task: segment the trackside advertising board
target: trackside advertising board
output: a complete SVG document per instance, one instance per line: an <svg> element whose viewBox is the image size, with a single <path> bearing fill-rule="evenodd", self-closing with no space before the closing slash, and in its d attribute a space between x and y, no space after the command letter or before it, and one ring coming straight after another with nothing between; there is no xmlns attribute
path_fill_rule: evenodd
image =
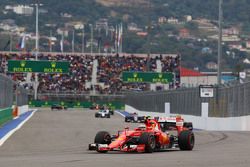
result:
<svg viewBox="0 0 250 167"><path fill-rule="evenodd" d="M30 107L50 107L55 104L57 104L68 107L69 108L90 108L91 106L95 106L97 104L101 106L104 105L113 109L122 110L124 110L125 106L126 105L122 102L116 101L106 102L102 102L94 103L87 101L46 101L32 100L28 103Z"/></svg>
<svg viewBox="0 0 250 167"><path fill-rule="evenodd" d="M140 82L157 83L163 83L167 84L168 83L173 82L174 76L174 74L172 73L166 73L148 72L123 72L122 75L122 81L125 82Z"/></svg>
<svg viewBox="0 0 250 167"><path fill-rule="evenodd" d="M24 60L9 60L8 63L8 72L19 73L27 73L31 72L46 73L68 73L69 71L69 62L63 61L42 61Z"/></svg>

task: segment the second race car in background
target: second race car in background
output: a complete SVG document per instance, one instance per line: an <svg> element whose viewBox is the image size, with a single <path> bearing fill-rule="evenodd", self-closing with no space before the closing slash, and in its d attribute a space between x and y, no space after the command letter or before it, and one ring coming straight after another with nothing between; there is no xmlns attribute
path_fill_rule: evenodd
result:
<svg viewBox="0 0 250 167"><path fill-rule="evenodd" d="M67 107L59 104L52 104L51 106L51 110L67 110Z"/></svg>
<svg viewBox="0 0 250 167"><path fill-rule="evenodd" d="M111 115L109 111L110 110L101 110L95 113L95 115L96 118L110 118L110 114Z"/></svg>
<svg viewBox="0 0 250 167"><path fill-rule="evenodd" d="M92 107L91 105L89 109L94 110L103 110L104 108L104 106L102 105L97 104L93 104Z"/></svg>
<svg viewBox="0 0 250 167"><path fill-rule="evenodd" d="M129 114L125 116L125 122L133 122L137 123L137 122L141 123L145 121L145 116L137 116L139 115L135 112L136 113L127 113Z"/></svg>

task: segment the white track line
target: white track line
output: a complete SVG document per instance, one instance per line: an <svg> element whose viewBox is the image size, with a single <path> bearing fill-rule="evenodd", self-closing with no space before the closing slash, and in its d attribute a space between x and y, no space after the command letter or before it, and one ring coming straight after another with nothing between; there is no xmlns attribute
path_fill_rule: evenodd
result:
<svg viewBox="0 0 250 167"><path fill-rule="evenodd" d="M37 110L36 108L35 110L32 110L34 111L30 114L31 115L27 117L26 120L25 120L22 122L15 128L9 132L1 139L0 140L0 147L6 142L9 137L11 137L11 135L12 135L24 125L34 114Z"/></svg>
<svg viewBox="0 0 250 167"><path fill-rule="evenodd" d="M123 117L125 117L125 115L120 112L116 110L114 111L119 114Z"/></svg>

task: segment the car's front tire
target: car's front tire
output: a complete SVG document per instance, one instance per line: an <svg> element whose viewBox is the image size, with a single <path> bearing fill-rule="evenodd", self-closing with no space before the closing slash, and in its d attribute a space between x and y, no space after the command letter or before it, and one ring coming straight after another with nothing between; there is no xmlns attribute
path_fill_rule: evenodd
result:
<svg viewBox="0 0 250 167"><path fill-rule="evenodd" d="M151 153L155 150L156 146L155 136L149 133L145 132L144 134L143 132L139 139L139 144L145 144L145 152L147 153Z"/></svg>
<svg viewBox="0 0 250 167"><path fill-rule="evenodd" d="M111 136L108 132L104 131L99 131L96 135L94 141L96 144L110 144L111 142ZM106 151L108 150L101 151L97 149L97 152L104 153L108 152Z"/></svg>

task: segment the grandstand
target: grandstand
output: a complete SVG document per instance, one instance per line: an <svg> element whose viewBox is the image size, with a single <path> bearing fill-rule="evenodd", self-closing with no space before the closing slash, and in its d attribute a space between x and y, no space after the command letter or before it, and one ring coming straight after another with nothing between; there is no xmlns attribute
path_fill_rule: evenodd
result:
<svg viewBox="0 0 250 167"><path fill-rule="evenodd" d="M68 61L70 62L69 74L39 74L39 83L38 92L41 94L49 93L54 94L68 93L66 94L88 94L92 93L97 94L104 94L108 95L113 94L120 94L125 91L129 90L146 91L159 88L152 87L152 84L146 83L126 83L121 80L122 71L131 71L135 72L139 71L144 72L174 72L176 75L175 83L170 83L167 88L176 88L179 82L179 70L180 59L178 55L171 55L163 54L161 55L153 54L149 56L145 54L98 54L64 53L66 54L58 53L41 53L37 56L39 60ZM35 55L31 53L13 52L2 52L0 55L0 61L1 65L0 72L10 76L15 81L24 86L28 90L33 91L34 74L30 73L8 73L7 69L7 65L8 60L35 60Z"/></svg>

